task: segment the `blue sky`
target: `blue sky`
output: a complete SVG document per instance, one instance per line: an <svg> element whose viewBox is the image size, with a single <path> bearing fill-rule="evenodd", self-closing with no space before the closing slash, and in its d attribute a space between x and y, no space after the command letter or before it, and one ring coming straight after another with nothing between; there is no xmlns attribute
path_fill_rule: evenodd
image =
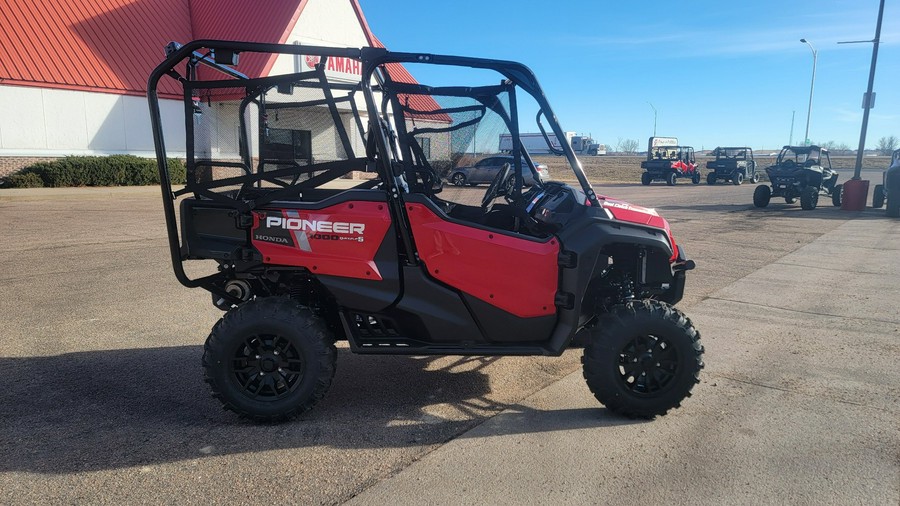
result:
<svg viewBox="0 0 900 506"><path fill-rule="evenodd" d="M682 143L709 150L717 145L748 145L772 150L788 143L794 111L793 142L803 143L812 71L812 51L798 40L806 37L819 52L809 137L815 142L833 141L857 148L862 118L861 98L866 89L873 44L838 45L837 41L870 40L874 37L878 0L780 1L727 2L717 1L664 2L659 1L615 2L576 0L554 2L465 0L446 2L402 0L359 0L372 30L389 49L516 60L525 63L536 73L564 129L592 135L598 141L614 146L618 139L637 139L642 146L653 132L654 115L650 103L657 109L657 135L678 136ZM900 135L900 7L888 0L885 8L875 81L876 107L871 111L866 145L873 148L880 136Z"/></svg>

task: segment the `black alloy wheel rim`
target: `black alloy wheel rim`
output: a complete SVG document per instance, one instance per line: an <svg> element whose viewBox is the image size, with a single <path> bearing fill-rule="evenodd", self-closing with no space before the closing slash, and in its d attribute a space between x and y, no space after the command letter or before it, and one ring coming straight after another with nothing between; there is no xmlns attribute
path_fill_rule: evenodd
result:
<svg viewBox="0 0 900 506"><path fill-rule="evenodd" d="M282 336L266 334L248 336L237 348L232 359L232 374L242 393L249 398L262 401L273 401L278 400L294 392L300 384L305 370L305 363L302 356L290 340Z"/></svg>
<svg viewBox="0 0 900 506"><path fill-rule="evenodd" d="M636 336L625 345L619 353L618 362L618 379L626 389L636 396L652 396L658 393L670 385L676 376L678 360L678 356L674 347L667 341L655 335L650 334Z"/></svg>

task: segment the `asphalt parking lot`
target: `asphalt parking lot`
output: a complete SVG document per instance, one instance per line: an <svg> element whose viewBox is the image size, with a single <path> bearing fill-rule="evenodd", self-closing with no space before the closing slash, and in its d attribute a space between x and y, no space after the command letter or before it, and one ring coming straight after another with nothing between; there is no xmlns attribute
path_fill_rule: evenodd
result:
<svg viewBox="0 0 900 506"><path fill-rule="evenodd" d="M558 357L358 357L340 348L337 377L324 401L297 422L255 426L235 418L207 394L200 367L203 340L219 316L206 293L181 287L171 274L158 189L0 190L0 249L5 255L0 277L0 313L4 318L0 354L0 503L248 503L335 504L508 503L841 503L898 504L900 498L900 372L896 367L900 344L900 220L886 220L883 209L844 213L825 200L814 212L774 201L767 209L752 208L752 185L622 185L598 185L599 192L658 209L670 221L675 237L697 263L680 307L695 321L707 350L703 380L681 409L652 422L635 422L612 416L592 398L580 376L580 350Z"/></svg>

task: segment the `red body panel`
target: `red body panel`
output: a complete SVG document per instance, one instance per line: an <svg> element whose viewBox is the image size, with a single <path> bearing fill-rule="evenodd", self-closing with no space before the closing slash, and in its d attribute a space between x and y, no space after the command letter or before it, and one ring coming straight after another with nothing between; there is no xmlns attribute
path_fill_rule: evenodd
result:
<svg viewBox="0 0 900 506"><path fill-rule="evenodd" d="M314 273L363 279L382 280L381 275L376 266L374 258L392 223L386 204L374 202L346 202L319 210L296 210L284 209L253 211L254 221L251 237L252 243L263 255L265 263L270 264L305 267Z"/></svg>
<svg viewBox="0 0 900 506"><path fill-rule="evenodd" d="M523 318L551 315L555 313L554 299L558 284L558 241L554 239L540 243L453 223L442 219L426 206L419 204L407 204L409 218L419 256L433 277L487 303Z"/></svg>

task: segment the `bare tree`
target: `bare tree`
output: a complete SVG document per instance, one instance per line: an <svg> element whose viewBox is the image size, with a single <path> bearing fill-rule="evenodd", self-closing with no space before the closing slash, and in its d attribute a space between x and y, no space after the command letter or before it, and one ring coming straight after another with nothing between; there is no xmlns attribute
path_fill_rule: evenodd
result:
<svg viewBox="0 0 900 506"><path fill-rule="evenodd" d="M632 139L628 139L622 140L620 139L618 143L618 151L628 154L634 154L637 150L639 144L637 140Z"/></svg>
<svg viewBox="0 0 900 506"><path fill-rule="evenodd" d="M886 156L890 156L895 149L897 149L898 143L898 138L892 134L891 136L881 137L878 141L877 145L876 150L880 155Z"/></svg>

